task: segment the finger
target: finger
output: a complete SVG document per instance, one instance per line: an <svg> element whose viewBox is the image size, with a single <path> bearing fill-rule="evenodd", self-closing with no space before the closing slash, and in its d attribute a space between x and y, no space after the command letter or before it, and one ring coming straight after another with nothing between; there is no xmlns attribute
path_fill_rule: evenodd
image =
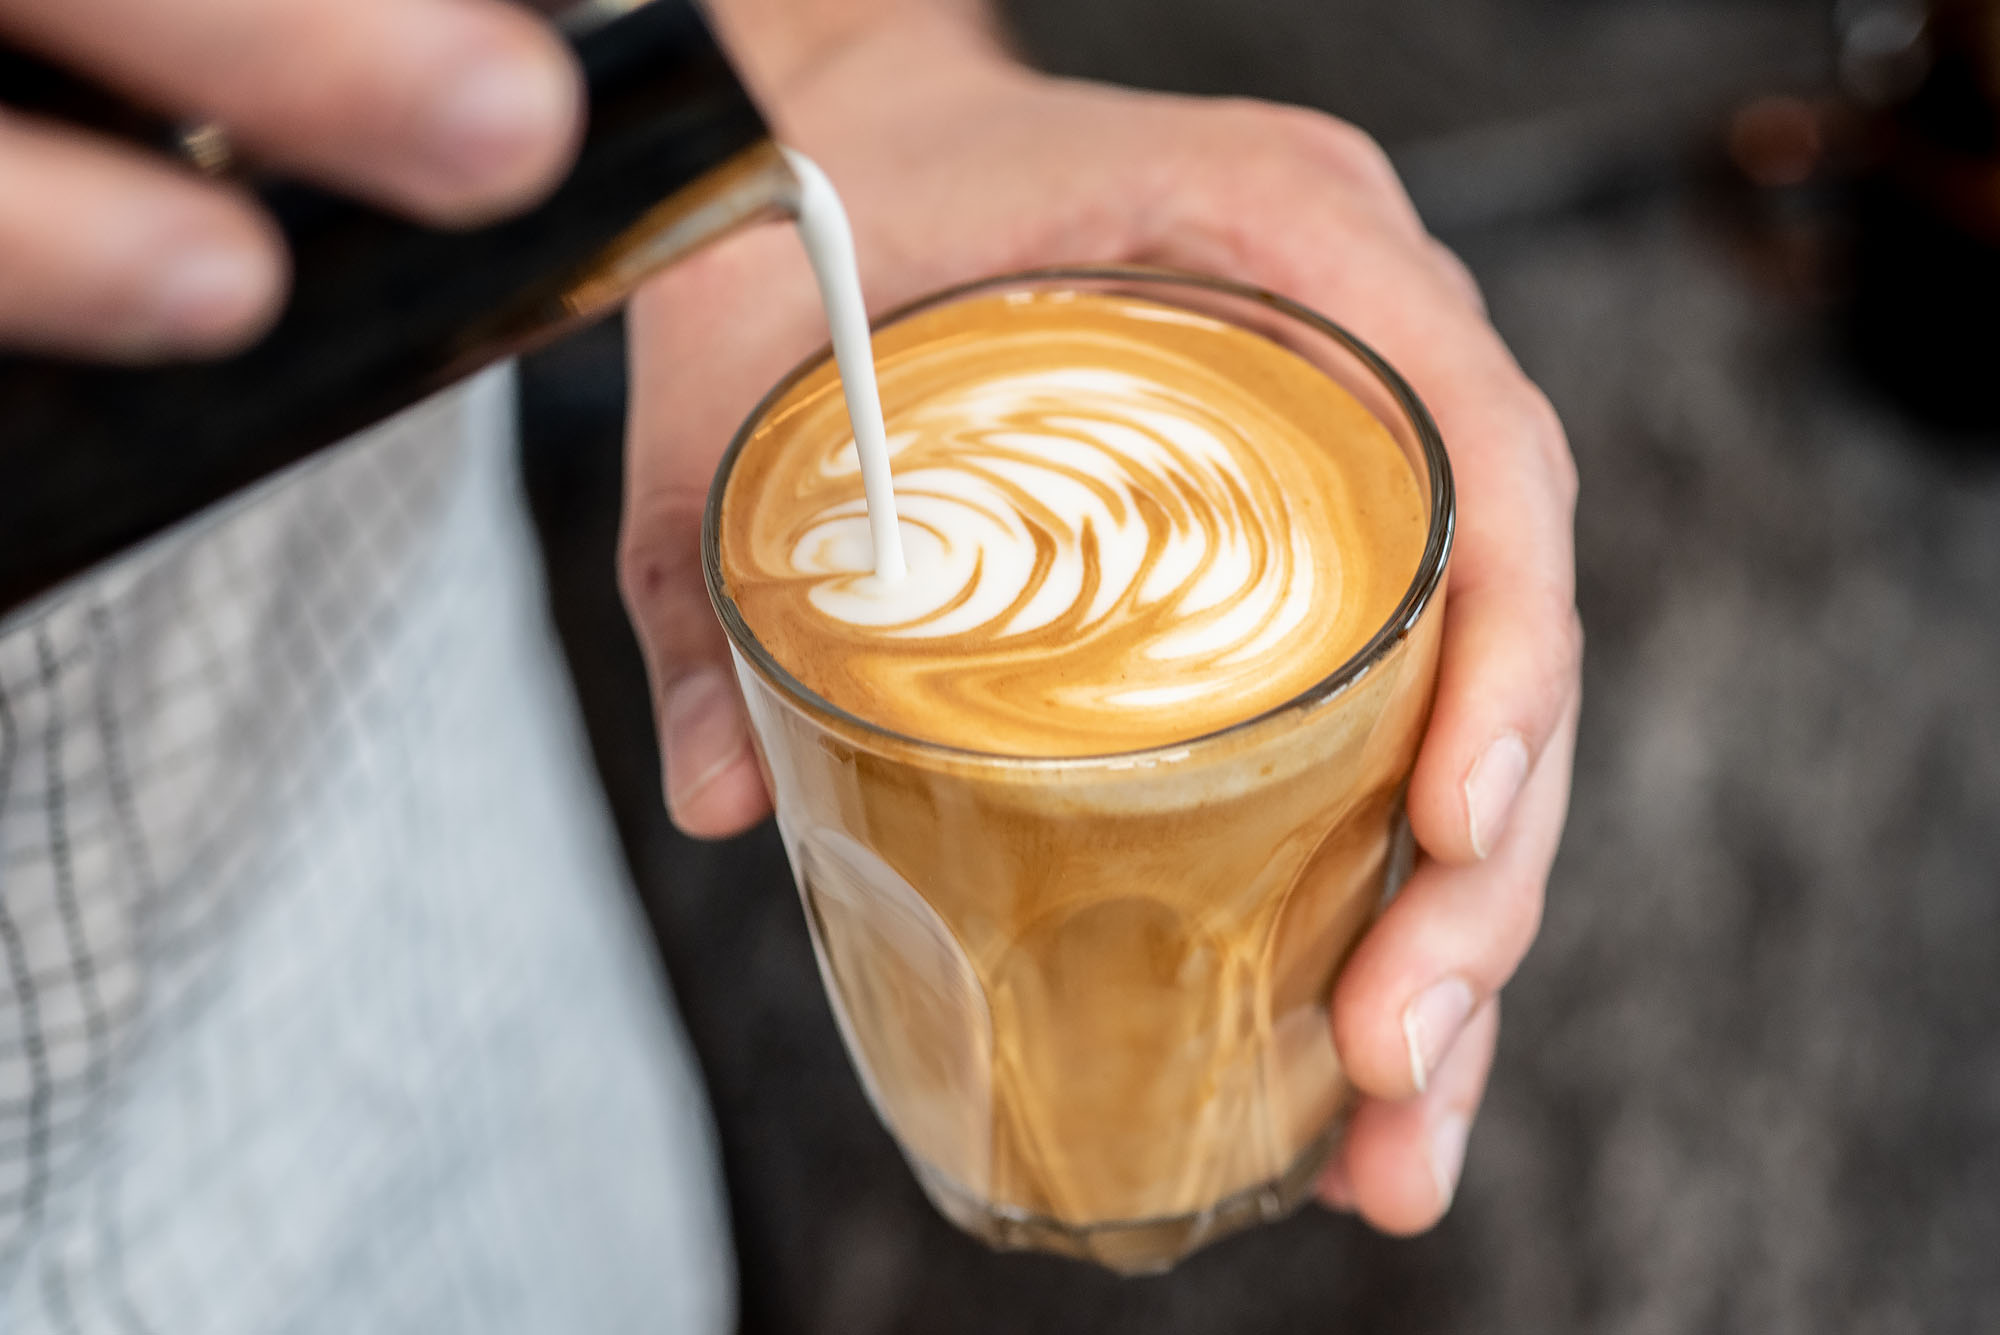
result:
<svg viewBox="0 0 2000 1335"><path fill-rule="evenodd" d="M1539 395L1522 384L1487 401L1484 418L1449 390L1440 400L1440 419L1450 418L1459 443L1452 456L1459 483L1457 544L1448 586L1435 706L1409 789L1409 814L1419 843L1434 856L1464 863L1488 856L1507 828L1521 788L1579 691L1583 634L1574 603L1572 531L1575 485L1567 464L1536 462L1567 457L1559 428Z"/></svg>
<svg viewBox="0 0 2000 1335"><path fill-rule="evenodd" d="M1464 1037L1423 1096L1406 1101L1365 1099L1357 1105L1336 1158L1319 1183L1321 1198L1336 1208L1354 1210L1379 1230L1404 1237L1422 1232L1436 1224L1450 1207L1460 1181L1469 1133L1490 1073L1499 1027L1498 999L1487 1002L1471 1019Z"/></svg>
<svg viewBox="0 0 2000 1335"><path fill-rule="evenodd" d="M1467 304L1484 320L1489 314L1484 294L1477 279L1456 252L1433 238L1426 238L1428 248L1434 262L1449 282L1458 287Z"/></svg>
<svg viewBox="0 0 2000 1335"><path fill-rule="evenodd" d="M787 228L753 231L701 254L646 287L630 308L632 352L626 495L620 562L621 587L647 663L660 733L667 805L677 825L698 838L737 834L767 814L769 805L733 676L727 642L710 607L700 564L701 518L717 462L729 438L768 387L826 336L803 253ZM738 326L727 346L717 345L712 324L687 313L731 311Z"/></svg>
<svg viewBox="0 0 2000 1335"><path fill-rule="evenodd" d="M133 151L20 117L0 115L0 342L132 361L166 354L217 353L248 340L277 310L285 275L284 249L268 223L244 198L186 177Z"/></svg>
<svg viewBox="0 0 2000 1335"><path fill-rule="evenodd" d="M570 156L580 123L581 97L573 57L543 24L522 9L485 0L189 0L168 6L153 0L0 0L0 29L174 114L213 119L227 128L233 142L264 160L440 223L469 224L527 202L551 187Z"/></svg>
<svg viewBox="0 0 2000 1335"><path fill-rule="evenodd" d="M1318 284L1348 319L1400 369L1433 415L1450 456L1455 485L1456 525L1433 712L1410 784L1407 806L1415 836L1428 854L1448 861L1469 863L1489 855L1505 832L1520 792L1579 690L1583 632L1575 610L1573 530L1577 477L1561 427L1545 397L1529 383L1468 297L1467 281L1436 246L1410 249L1360 240L1353 263L1365 270L1323 274Z"/></svg>
<svg viewBox="0 0 2000 1335"><path fill-rule="evenodd" d="M1513 975L1539 927L1546 883L1567 809L1575 712L1564 720L1525 794L1521 814L1498 849L1482 864L1452 864L1427 858L1363 938L1336 983L1332 1009L1335 1044L1349 1078L1364 1092L1379 1098L1404 1099L1423 1092L1459 1042L1468 1019Z"/></svg>
<svg viewBox="0 0 2000 1335"><path fill-rule="evenodd" d="M1428 854L1454 862L1474 861L1492 851L1507 825L1521 788L1578 688L1582 630L1575 614L1573 527L1576 474L1561 428L1546 400L1526 379L1473 302L1464 277L1433 243L1382 221L1375 206L1358 207L1339 184L1307 180L1284 200L1266 199L1249 216L1285 217L1289 225L1246 234L1239 214L1242 193L1232 189L1175 196L1152 216L1156 257L1257 282L1299 299L1360 334L1402 372L1433 414L1451 457L1458 503L1455 548L1446 602L1436 703L1409 790L1408 807L1414 833Z"/></svg>
<svg viewBox="0 0 2000 1335"><path fill-rule="evenodd" d="M1435 703L1407 794L1413 832L1427 854L1452 862L1475 862L1494 851L1509 824L1520 792L1580 689L1582 634L1574 603L1574 468L1559 424L1543 396L1523 377L1490 327L1465 306L1462 285L1429 254L1412 254L1399 263L1383 261L1365 278L1326 288L1351 301L1352 320L1405 375L1434 416L1451 459L1457 505L1454 549L1445 602Z"/></svg>

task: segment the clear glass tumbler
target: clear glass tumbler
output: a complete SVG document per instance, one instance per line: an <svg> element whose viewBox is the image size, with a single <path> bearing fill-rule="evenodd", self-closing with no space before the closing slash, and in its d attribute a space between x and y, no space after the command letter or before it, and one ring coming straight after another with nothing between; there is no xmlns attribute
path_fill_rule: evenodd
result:
<svg viewBox="0 0 2000 1335"><path fill-rule="evenodd" d="M1126 294L1196 310L1266 336L1313 363L1357 397L1403 446L1428 509L1428 542L1395 613L1351 659L1297 697L1239 725L1128 754L1040 759L982 753L889 732L816 696L773 658L741 616L721 573L719 516L737 458L768 410L829 357L824 350L772 390L725 454L709 498L702 551L710 596L726 630L834 1013L867 1093L936 1206L960 1227L996 1246L1059 1251L1130 1273L1162 1270L1199 1245L1291 1210L1304 1199L1336 1142L1351 1095L1332 1044L1328 1007L1333 980L1354 943L1409 871L1411 849L1402 799L1431 703L1455 504L1447 456L1429 415L1401 377L1354 336L1292 301L1229 281L1143 268L1041 270L955 287L889 316L877 328L942 303L998 293L1055 289Z"/></svg>

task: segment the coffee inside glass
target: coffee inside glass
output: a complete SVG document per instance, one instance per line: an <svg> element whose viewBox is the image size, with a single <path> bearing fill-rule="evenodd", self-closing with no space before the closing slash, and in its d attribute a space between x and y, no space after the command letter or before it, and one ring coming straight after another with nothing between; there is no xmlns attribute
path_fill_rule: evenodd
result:
<svg viewBox="0 0 2000 1335"><path fill-rule="evenodd" d="M1297 1206L1333 1148L1350 1095L1333 1048L1327 1005L1339 965L1410 865L1402 797L1431 701L1453 513L1450 468L1434 427L1407 384L1355 338L1294 303L1226 281L1147 270L1082 269L1009 276L943 292L877 325L892 441L901 407L892 358L940 337L976 354L989 310L997 341L1015 312L1063 306L1185 323L1219 350L1266 360L1243 384L1323 377L1327 404L1363 414L1406 474L1410 511L1387 593L1351 648L1266 703L1254 691L1289 678L1261 666L1233 690L1258 703L1221 727L1173 703L1171 671L1122 694L1152 707L1143 743L1100 754L1029 717L1011 734L966 715L963 737L953 734L948 672L933 674L943 707L928 707L921 673L876 698L843 686L841 634L814 642L810 609L794 626L763 610L765 585L790 598L786 578L753 580L758 524L816 483L771 471L773 435L795 427L830 375L823 352L776 386L730 446L710 495L702 549L710 594L731 641L761 758L838 1023L870 1098L941 1211L990 1244L1062 1251L1127 1271L1160 1270L1200 1244ZM1082 539L1096 563L1069 621L1025 587L992 623L1014 636L1007 682L1063 653L1080 625L1101 636L1109 608L1142 608L1162 558L1147 557L1125 592L1103 592L1114 548L1104 511ZM1303 542L1239 542L1228 520L1192 523L1218 551L1246 550L1239 589L1201 605L1217 625ZM763 544L823 576L853 512L838 507ZM1260 624L1274 629L1214 660L1257 650L1283 666L1288 644L1309 642L1330 608L1290 608L1279 591ZM1030 517L1057 515L1066 461L1043 489L1020 482L1017 430L968 434L1002 451L995 485L1021 483ZM1172 452L1171 508L1210 482L1227 505L1258 490ZM923 475L906 430L897 474L921 526ZM1080 472L1073 480L1162 533L1176 527ZM826 576L813 596L836 612L853 576ZM1274 483L1270 502L1302 524L1329 507L1293 504ZM932 518L936 543L972 543L971 529ZM938 624L979 594L974 588L924 614ZM924 626L910 621L868 633L921 640ZM1389 532L1381 503L1344 511ZM1351 584L1369 570L1366 552L1348 552ZM1329 416L1324 449L1349 449ZM952 497L975 517L987 501Z"/></svg>

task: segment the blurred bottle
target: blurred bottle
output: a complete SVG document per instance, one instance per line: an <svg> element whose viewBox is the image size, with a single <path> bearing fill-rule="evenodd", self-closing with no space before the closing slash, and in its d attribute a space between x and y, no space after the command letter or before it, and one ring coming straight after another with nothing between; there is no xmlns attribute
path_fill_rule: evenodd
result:
<svg viewBox="0 0 2000 1335"><path fill-rule="evenodd" d="M2000 0L1867 0L1838 8L1842 91L1863 111L1868 164L1856 186L1852 320L1853 343L1865 366L1898 398L1933 424L1984 435L2000 429L2000 398L1993 373L2000 360L2000 139Z"/></svg>
<svg viewBox="0 0 2000 1335"><path fill-rule="evenodd" d="M293 292L277 324L256 346L225 360L144 368L104 366L45 356L0 356L0 617L76 574L498 359L528 349L617 306L644 276L732 228L789 211L797 187L755 107L689 0L596 0L569 10L561 24L583 67L588 93L588 125L573 171L546 201L529 212L474 231L437 231L298 183L249 178L284 232L294 260ZM214 128L174 126L30 59L0 50L0 107L34 110L175 153L208 173L242 175Z"/></svg>

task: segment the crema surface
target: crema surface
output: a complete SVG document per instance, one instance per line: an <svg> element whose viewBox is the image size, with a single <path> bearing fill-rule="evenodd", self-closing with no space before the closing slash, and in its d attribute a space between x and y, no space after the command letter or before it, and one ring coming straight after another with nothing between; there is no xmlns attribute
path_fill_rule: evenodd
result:
<svg viewBox="0 0 2000 1335"><path fill-rule="evenodd" d="M922 313L879 334L875 349L909 574L894 583L875 577L861 477L837 377L829 365L796 385L747 442L723 498L721 553L726 584L758 640L808 688L862 719L910 736L1003 755L1064 756L1113 753L1190 739L1257 715L1305 691L1360 649L1396 608L1419 564L1427 520L1415 475L1390 433L1346 390L1298 355L1253 333L1162 303L1103 294L1041 293L978 298Z"/></svg>

